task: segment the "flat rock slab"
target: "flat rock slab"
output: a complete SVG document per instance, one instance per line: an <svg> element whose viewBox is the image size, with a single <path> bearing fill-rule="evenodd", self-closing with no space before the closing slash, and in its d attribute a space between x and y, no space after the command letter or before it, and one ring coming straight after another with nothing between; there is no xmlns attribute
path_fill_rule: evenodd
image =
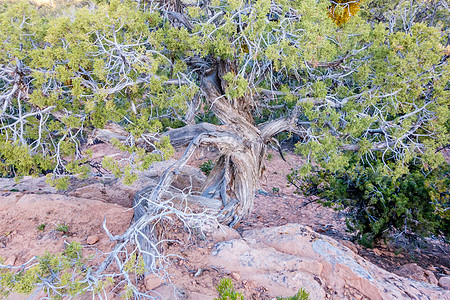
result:
<svg viewBox="0 0 450 300"><path fill-rule="evenodd" d="M244 232L242 239L236 239L217 243L210 257L210 264L224 268L230 272L238 272L243 279L253 281L267 288L269 296L293 296L301 287L309 292L311 300L328 299L361 299L366 298L375 300L390 299L429 299L442 300L450 299L450 292L435 285L406 278L388 272L372 264L332 238L318 234L307 227L299 224L288 224L283 226L252 230Z"/></svg>

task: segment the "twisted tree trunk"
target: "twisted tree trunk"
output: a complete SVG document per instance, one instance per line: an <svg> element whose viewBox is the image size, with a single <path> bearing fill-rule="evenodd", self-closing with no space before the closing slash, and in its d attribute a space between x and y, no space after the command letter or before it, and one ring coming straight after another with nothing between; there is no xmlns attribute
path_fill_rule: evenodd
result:
<svg viewBox="0 0 450 300"><path fill-rule="evenodd" d="M203 184L201 196L189 197L189 201L209 208L211 213L215 214L220 223L234 227L251 212L259 180L265 169L264 160L268 144L274 142L273 136L283 131L295 131L295 114L256 126L252 117L253 101L250 93L237 99L228 99L223 91L227 91L227 83L222 79L224 74L235 71L233 63L220 61L213 69L202 78L201 86L212 111L221 120L222 125L202 124L190 125L167 132L174 146L190 144L181 159L167 170L156 187L147 189L142 193L137 194L135 198L135 221L138 222L145 218L158 213L158 209L150 206L160 197L164 197L164 192L169 189L175 175L179 170L189 159L198 147L213 146L219 150L220 156L213 169ZM154 266L156 233L153 224L149 223L142 232L140 240L141 248L145 251L144 258L149 271Z"/></svg>

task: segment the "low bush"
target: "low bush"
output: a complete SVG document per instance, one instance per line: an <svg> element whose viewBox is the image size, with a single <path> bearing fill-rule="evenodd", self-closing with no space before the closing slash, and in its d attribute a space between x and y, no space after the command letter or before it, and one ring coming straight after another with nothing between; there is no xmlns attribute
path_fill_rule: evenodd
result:
<svg viewBox="0 0 450 300"><path fill-rule="evenodd" d="M220 296L214 300L244 300L244 296L236 291L232 282L231 278L222 278L219 283L219 284L216 288ZM293 296L289 297L276 297L277 300L309 300L309 293L302 288L298 292L298 293Z"/></svg>
<svg viewBox="0 0 450 300"><path fill-rule="evenodd" d="M237 292L236 292L231 279L229 278L222 278L219 283L219 284L216 288L219 294L219 297L214 299L217 300L244 300L244 299L243 295Z"/></svg>
<svg viewBox="0 0 450 300"><path fill-rule="evenodd" d="M354 232L360 241L369 246L375 240L385 237L388 233L394 230L406 235L417 234L423 236L442 233L448 236L450 232L449 194L450 180L450 166L445 163L434 169L426 171L413 164L409 164L407 173L398 178L385 174L386 165L380 160L364 164L352 164L340 171L334 172L316 168L308 175L302 178L294 172L287 179L296 184L306 196L318 196L323 205L333 207L339 210L345 210L347 227Z"/></svg>

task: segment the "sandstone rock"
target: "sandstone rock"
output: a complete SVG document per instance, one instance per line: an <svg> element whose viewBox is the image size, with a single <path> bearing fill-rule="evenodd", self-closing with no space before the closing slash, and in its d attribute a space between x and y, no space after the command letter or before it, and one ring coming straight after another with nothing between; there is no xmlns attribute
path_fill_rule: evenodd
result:
<svg viewBox="0 0 450 300"><path fill-rule="evenodd" d="M157 275L152 273L145 276L144 281L145 286L148 291L154 290L156 288L165 283L165 280Z"/></svg>
<svg viewBox="0 0 450 300"><path fill-rule="evenodd" d="M216 292L214 289L213 294L215 295L208 295L197 292L189 291L186 290L180 286L176 285L162 285L149 292L149 296L155 297L155 299L167 300L186 300L190 299L195 300L214 300Z"/></svg>
<svg viewBox="0 0 450 300"><path fill-rule="evenodd" d="M209 295L207 295L195 292L192 292L188 294L189 299L202 300L212 300L217 299L216 297Z"/></svg>
<svg viewBox="0 0 450 300"><path fill-rule="evenodd" d="M89 236L87 239L87 242L85 242L89 245L92 245L98 242L99 240L99 236L97 235L91 235L93 236Z"/></svg>
<svg viewBox="0 0 450 300"><path fill-rule="evenodd" d="M446 291L438 286L401 277L383 270L362 258L332 238L315 233L310 228L297 224L288 224L283 226L251 230L243 233L243 239L237 239L217 243L210 257L210 264L221 267L230 272L239 273L242 279L254 282L257 286L265 286L270 297L283 296L293 296L301 287L310 293L310 299L324 299L330 293L333 300L346 299L346 290L354 290L356 294L360 294L365 298L376 300L380 299L433 299L437 300L450 298L450 291Z"/></svg>
<svg viewBox="0 0 450 300"><path fill-rule="evenodd" d="M67 195L81 198L92 199L101 201L109 203L115 203L126 207L130 207L133 193L129 193L119 188L118 189L118 184L112 182L108 183L104 183L93 181L92 183L75 189L68 193ZM114 188L111 187L114 185Z"/></svg>
<svg viewBox="0 0 450 300"><path fill-rule="evenodd" d="M448 290L450 290L450 276L444 276L440 278L438 283L440 284L438 285L445 289Z"/></svg>
<svg viewBox="0 0 450 300"><path fill-rule="evenodd" d="M21 294L13 292L9 296L8 294L7 300L28 300L31 298L30 295ZM47 298L45 294L42 290L38 291L39 290L36 290L32 292L33 298L31 299L43 299Z"/></svg>
<svg viewBox="0 0 450 300"><path fill-rule="evenodd" d="M214 223L208 223L210 224L205 224L202 226L202 230L208 238L210 240L214 242L219 242L241 238L240 234L234 229L227 226L218 225Z"/></svg>
<svg viewBox="0 0 450 300"><path fill-rule="evenodd" d="M231 275L231 276L234 280L239 281L241 278L240 274L236 272L232 272Z"/></svg>
<svg viewBox="0 0 450 300"><path fill-rule="evenodd" d="M91 158L89 159L96 162L100 162L104 159L103 158L107 156L112 157L116 157L125 156L128 154L120 151L110 143L97 143L99 144L90 145L89 148L92 152Z"/></svg>
<svg viewBox="0 0 450 300"><path fill-rule="evenodd" d="M350 241L348 240L342 240L341 243L342 244L348 248L355 253L358 254L358 250L356 245Z"/></svg>
<svg viewBox="0 0 450 300"><path fill-rule="evenodd" d="M432 284L437 285L438 283L438 281L433 272L429 270L426 270L424 271L426 276L429 283Z"/></svg>
<svg viewBox="0 0 450 300"><path fill-rule="evenodd" d="M184 292L180 292L178 288L176 286L172 285L159 285L161 286L155 288L149 292L149 295L155 297L155 299L174 300L181 300L186 299Z"/></svg>
<svg viewBox="0 0 450 300"><path fill-rule="evenodd" d="M396 274L412 279L419 281L426 282L433 284L437 284L438 282L436 278L432 272L428 270L425 270L419 266L415 263L410 263L402 266L396 271Z"/></svg>
<svg viewBox="0 0 450 300"><path fill-rule="evenodd" d="M9 257L8 257L3 264L5 265L9 265L14 266L17 259L18 258L14 255L13 255Z"/></svg>
<svg viewBox="0 0 450 300"><path fill-rule="evenodd" d="M31 176L26 176L17 183L14 178L0 178L0 190L4 191L8 191L30 193L35 193L39 194L44 193L57 193L57 190L53 187L50 186L45 182L46 178L44 177L35 178Z"/></svg>

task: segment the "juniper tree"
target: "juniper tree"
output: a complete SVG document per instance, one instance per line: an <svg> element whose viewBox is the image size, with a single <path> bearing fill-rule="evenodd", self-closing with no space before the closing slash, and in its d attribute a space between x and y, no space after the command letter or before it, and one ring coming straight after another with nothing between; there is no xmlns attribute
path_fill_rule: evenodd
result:
<svg viewBox="0 0 450 300"><path fill-rule="evenodd" d="M348 166L351 159L368 160L376 156L384 162L384 172L399 176L407 171L407 163L414 161L432 169L444 160L436 151L449 142L448 41L448 7L446 1L393 1L389 13L375 1L369 1L363 7L359 1L300 0L260 1L113 1L79 4L57 10L20 3L2 3L0 11L0 41L1 168L3 177L47 173L58 185L65 185L69 174L89 176L88 153L82 151L84 144L95 139L111 143L129 153L126 166L110 159L104 160L104 166L131 182L137 169L146 169L152 162L171 156L172 146L187 145L186 154L165 173L158 185L146 193L139 220L123 237L130 237L136 228L144 228L157 212L150 204L157 204L170 186L173 177L199 147L211 146L218 149L220 156L207 178L199 195L190 195L190 200L208 207L220 222L234 227L251 212L259 179L264 171L264 158L269 145L278 146L277 135L287 131L299 137L297 149L307 160L301 171L305 175L314 163L325 169L337 171ZM209 112L213 118L203 117Z"/></svg>

